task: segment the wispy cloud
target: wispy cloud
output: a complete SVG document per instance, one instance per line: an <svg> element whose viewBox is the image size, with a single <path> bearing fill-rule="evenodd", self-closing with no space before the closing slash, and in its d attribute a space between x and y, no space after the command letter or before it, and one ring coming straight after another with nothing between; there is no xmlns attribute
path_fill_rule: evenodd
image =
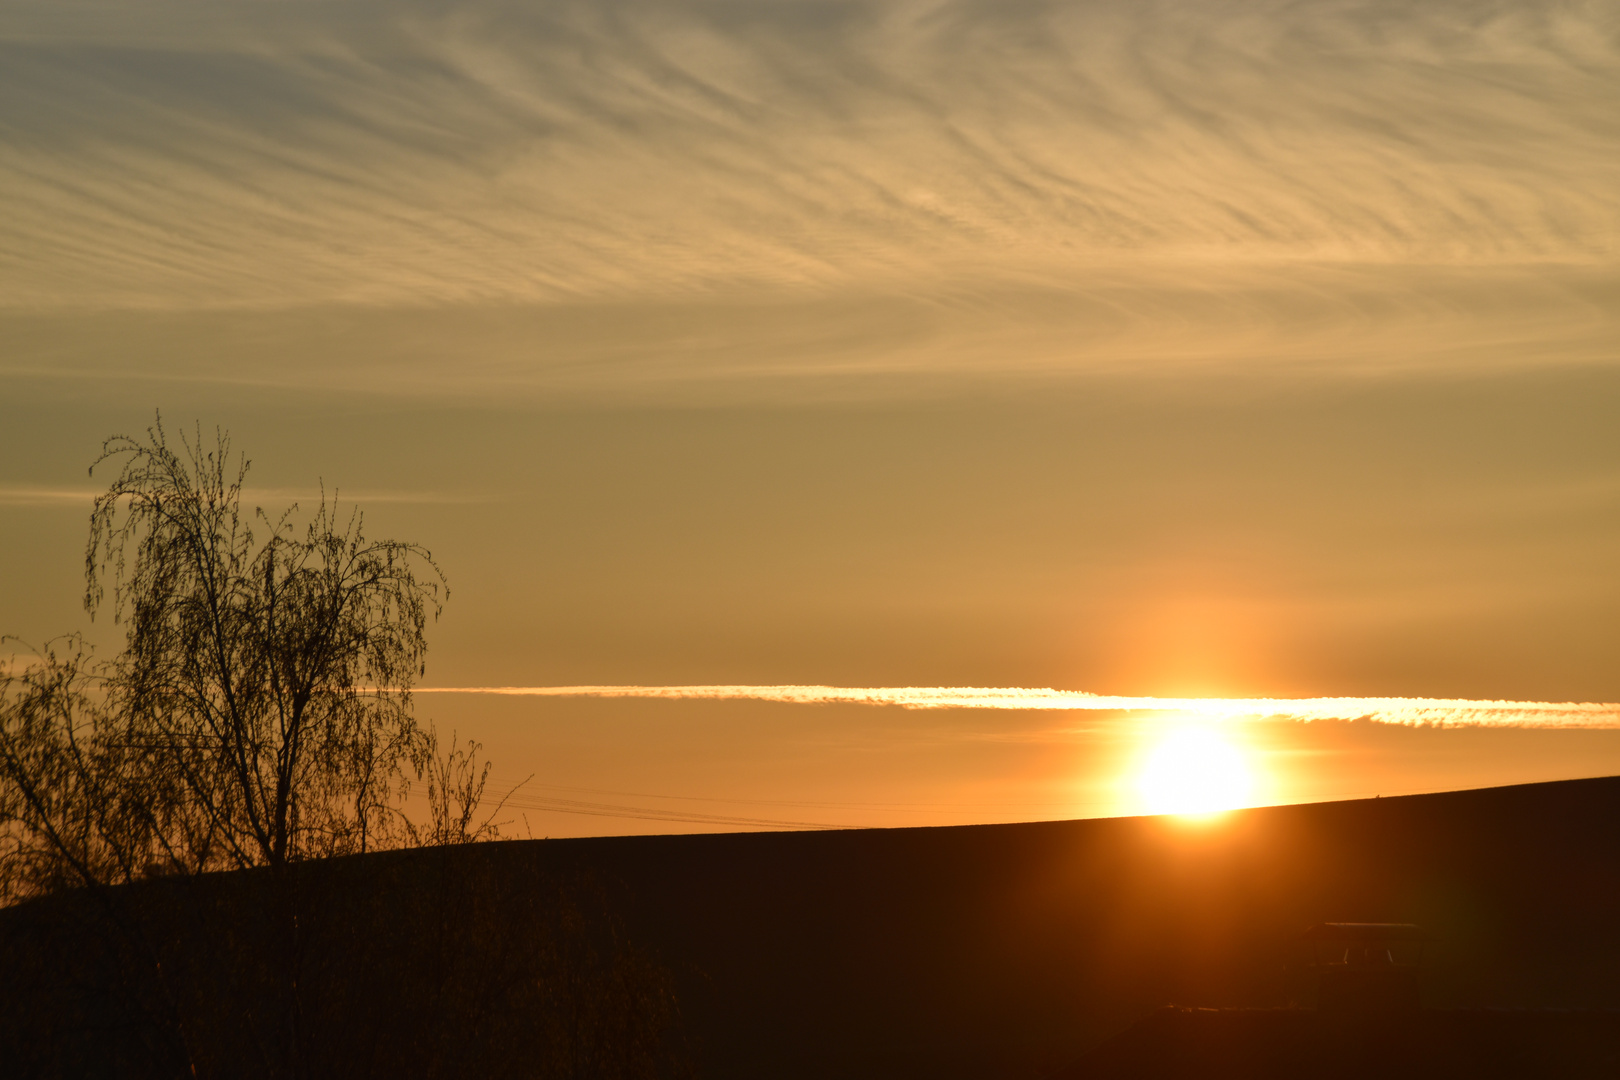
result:
<svg viewBox="0 0 1620 1080"><path fill-rule="evenodd" d="M1242 4L1180 0L923 0L726 2L722 0L162 0L15 0L0 9L0 373L16 377L176 380L439 396L735 394L864 396L914 390L918 376L1028 378L1221 366L1395 372L1611 363L1620 326L1620 51L1615 2L1274 0Z"/></svg>
<svg viewBox="0 0 1620 1080"><path fill-rule="evenodd" d="M0 505L17 507L26 506L42 506L83 505L87 508L94 500L98 492L88 489L56 488L29 486L0 486Z"/></svg>
<svg viewBox="0 0 1620 1080"><path fill-rule="evenodd" d="M502 496L474 493L395 490L365 490L355 491L334 489L325 493L326 499L340 498L342 505L374 503L439 504L473 504L499 501ZM0 506L81 506L87 509L106 489L13 485L0 485ZM297 503L313 504L323 498L320 489L263 488L243 488L242 499L248 505L260 503L282 504Z"/></svg>
<svg viewBox="0 0 1620 1080"><path fill-rule="evenodd" d="M553 301L724 288L910 282L965 270L1062 278L1125 257L1218 271L1231 259L1496 263L1611 260L1620 244L1620 49L1613 3L1331 2L1232 4L1161 0L1067 4L978 0L741 4L695 0L268 3L173 0L159 4L19 0L0 11L0 292L11 306Z"/></svg>
<svg viewBox="0 0 1620 1080"><path fill-rule="evenodd" d="M897 706L910 709L978 709L1188 713L1211 718L1279 718L1301 721L1362 719L1397 725L1620 729L1620 704L1501 701L1456 699L1347 697L1292 699L1258 698L1178 698L1104 695L1040 688L919 687L858 688L821 686L709 686L600 686L423 688L416 692L556 697L641 698L677 700L752 700L796 704L852 704Z"/></svg>

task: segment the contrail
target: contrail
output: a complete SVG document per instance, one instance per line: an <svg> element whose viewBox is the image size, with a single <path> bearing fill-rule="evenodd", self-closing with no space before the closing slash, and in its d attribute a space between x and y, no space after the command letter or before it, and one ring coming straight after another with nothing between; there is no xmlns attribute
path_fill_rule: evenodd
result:
<svg viewBox="0 0 1620 1080"><path fill-rule="evenodd" d="M1181 698L1103 695L1046 688L910 687L861 688L801 685L594 686L534 687L439 687L418 689L417 693L450 693L556 697L625 697L688 700L753 700L799 704L841 703L897 706L910 709L951 708L1191 713L1212 718L1285 718L1299 721L1360 719L1407 726L1443 726L1620 729L1620 704L1417 698L1338 697L1316 698Z"/></svg>

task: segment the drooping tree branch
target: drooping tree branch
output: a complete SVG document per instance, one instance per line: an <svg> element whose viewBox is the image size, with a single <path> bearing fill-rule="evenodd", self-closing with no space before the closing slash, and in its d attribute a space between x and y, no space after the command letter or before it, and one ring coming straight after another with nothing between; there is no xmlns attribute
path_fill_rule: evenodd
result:
<svg viewBox="0 0 1620 1080"><path fill-rule="evenodd" d="M142 440L121 436L107 440L94 467L116 462L118 472L95 505L86 553L86 607L93 615L106 608L125 629L126 649L98 671L111 737L124 746L141 747L171 805L155 806L153 816L174 822L188 839L167 855L197 869L271 865L374 847L394 825L383 807L406 791L405 768L415 766L431 742L410 711L410 689L425 660L427 621L439 614L448 590L428 550L411 543L369 540L358 510L343 522L325 493L301 530L292 509L277 517L241 505L249 462L233 457L223 432L206 447L200 431L174 449L159 421Z"/></svg>

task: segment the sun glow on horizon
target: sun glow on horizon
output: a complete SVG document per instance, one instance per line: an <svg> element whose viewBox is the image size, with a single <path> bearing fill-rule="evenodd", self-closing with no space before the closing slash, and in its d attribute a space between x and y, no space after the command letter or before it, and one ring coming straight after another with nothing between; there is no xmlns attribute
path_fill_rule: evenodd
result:
<svg viewBox="0 0 1620 1080"><path fill-rule="evenodd" d="M1143 813L1203 817L1251 805L1256 785L1254 772L1242 751L1213 728L1205 726L1179 727L1164 735L1150 751L1135 780Z"/></svg>

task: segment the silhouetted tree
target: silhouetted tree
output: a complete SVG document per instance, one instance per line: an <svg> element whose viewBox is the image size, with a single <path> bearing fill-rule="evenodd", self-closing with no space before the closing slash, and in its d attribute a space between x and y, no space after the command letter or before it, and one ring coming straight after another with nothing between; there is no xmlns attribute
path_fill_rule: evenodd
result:
<svg viewBox="0 0 1620 1080"><path fill-rule="evenodd" d="M442 576L427 550L409 543L367 540L359 512L340 524L335 500L322 499L301 533L290 510L276 518L241 507L247 460L230 465L228 438L221 432L210 450L197 437L175 452L158 421L143 440L119 436L107 440L94 466L117 461L122 468L94 507L86 556L86 607L93 617L111 595L112 614L126 627L126 648L110 662L92 663L80 638L71 638L0 671L0 828L4 828L0 884L10 899L74 884L109 884L157 873L283 865L303 858L357 852L409 838L399 813L407 766L424 767L433 759L434 739L412 717L410 689L424 662L426 621L446 596Z"/></svg>
<svg viewBox="0 0 1620 1080"><path fill-rule="evenodd" d="M184 458L169 447L160 424L142 442L122 436L108 440L97 463L121 461L121 472L95 504L86 556L87 610L101 608L111 578L113 614L128 625L127 647L106 676L107 705L128 745L166 760L186 801L183 849L190 865L277 865L298 858L365 850L391 829L401 766L423 752L425 737L410 713L410 690L423 665L427 613L438 614L444 593L442 576L426 549L404 542L367 540L359 511L340 525L336 501L323 498L300 536L289 512L273 519L260 509L249 519L240 506L246 459L229 470L229 440L221 433L212 451L187 441Z"/></svg>
<svg viewBox="0 0 1620 1080"><path fill-rule="evenodd" d="M422 668L428 615L437 615L447 590L429 552L413 544L367 540L359 512L340 523L336 499L323 498L301 531L290 510L276 517L241 507L246 458L231 462L228 438L219 432L211 449L198 436L172 448L159 419L143 440L113 436L92 468L115 462L120 470L94 506L86 555L86 607L93 618L110 597L114 620L125 626L125 649L111 661L94 663L80 638L70 637L0 671L0 899L11 901L79 887L101 903L95 929L107 940L119 982L160 1003L175 993L160 957L167 947L152 923L108 890L149 878L268 866L274 879L252 920L270 963L255 976L276 1002L259 1035L271 1072L296 1072L301 1055L299 977L306 958L297 883L285 870L299 861L438 837L445 829L416 829L401 813L408 767L457 777L467 761L439 762L433 736L413 719L409 689ZM177 1056L195 1064L173 1007L166 1013ZM442 777L429 804L448 814ZM221 927L192 919L193 936Z"/></svg>
<svg viewBox="0 0 1620 1080"><path fill-rule="evenodd" d="M358 511L343 521L326 495L299 528L295 509L274 517L241 505L248 461L232 458L226 435L169 442L159 420L142 439L112 437L93 466L116 465L118 472L94 507L85 559L87 611L111 610L126 647L98 662L80 636L66 637L0 667L0 907L0 961L10 965L5 991L26 982L43 1025L18 1021L37 1042L37 1074L296 1076L373 1073L640 1076L682 1071L662 1043L676 1016L666 973L630 946L591 891L538 875L512 894L466 843L499 837L493 813L480 814L490 769L476 742L440 741L413 717L410 688L423 671L426 625L448 593L431 553L416 544L368 540ZM332 860L384 848L450 847L423 861ZM404 813L412 780L422 783L423 821ZM100 1033L90 1040L51 1040L60 1026Z"/></svg>

